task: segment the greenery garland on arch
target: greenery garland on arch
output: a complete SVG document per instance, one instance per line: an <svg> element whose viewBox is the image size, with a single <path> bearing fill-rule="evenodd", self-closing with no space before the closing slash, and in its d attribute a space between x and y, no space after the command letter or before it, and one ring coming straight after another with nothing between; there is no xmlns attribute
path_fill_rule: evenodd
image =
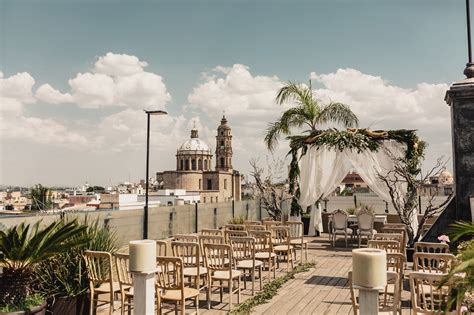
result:
<svg viewBox="0 0 474 315"><path fill-rule="evenodd" d="M325 130L316 130L312 131L307 135L300 135L287 137L290 142L290 150L288 154L292 156L289 173L290 191L294 192L295 197L292 203L291 212L294 216L302 211L297 202L299 195L299 190L296 186L297 179L300 173L298 164L299 160L298 153L301 149L301 156L305 155L309 147L316 147L327 146L340 151L347 149L355 150L358 152L369 150L373 152L378 151L383 141L389 140L393 140L406 145L405 157L403 161L406 169L413 179L421 173L421 162L424 157L425 149L427 144L418 137L415 130L408 130L404 129L396 130L376 130L349 128L345 130L340 130L333 128Z"/></svg>

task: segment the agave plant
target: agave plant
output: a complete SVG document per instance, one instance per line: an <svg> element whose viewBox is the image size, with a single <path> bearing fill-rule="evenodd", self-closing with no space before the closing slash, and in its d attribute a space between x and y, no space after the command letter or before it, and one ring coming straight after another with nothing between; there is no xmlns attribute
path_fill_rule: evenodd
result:
<svg viewBox="0 0 474 315"><path fill-rule="evenodd" d="M74 238L84 231L87 227L78 224L75 220L63 225L60 221L55 222L44 228L40 228L40 221L33 225L22 223L5 231L0 231L0 266L4 269L0 279L0 306L17 305L21 304L27 298L31 291L31 284L35 268L38 264L49 258L62 253L83 243L83 239Z"/></svg>
<svg viewBox="0 0 474 315"><path fill-rule="evenodd" d="M452 268L441 284L442 285L452 279L455 283L456 290L450 300L449 307L459 301L465 301L468 311L472 311L474 307L474 304L472 300L466 302L466 297L471 295L474 290L474 239L471 237L474 236L474 224L467 222L456 222L449 227L448 232L452 242L456 242L467 237L471 239L460 243L458 247L457 262ZM459 274L463 274L463 277L455 277Z"/></svg>

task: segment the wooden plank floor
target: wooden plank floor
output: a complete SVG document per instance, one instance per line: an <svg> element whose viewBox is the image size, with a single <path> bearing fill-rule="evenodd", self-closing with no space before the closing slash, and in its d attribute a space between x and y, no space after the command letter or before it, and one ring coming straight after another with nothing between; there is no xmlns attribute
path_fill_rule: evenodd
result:
<svg viewBox="0 0 474 315"><path fill-rule="evenodd" d="M338 243L340 247L335 249L330 246L327 233L320 237L307 237L309 243L308 260L315 263L315 267L306 272L298 274L291 280L282 286L275 297L267 303L254 308L253 313L270 315L275 314L329 314L353 314L347 276L352 266L351 249L357 247L344 248L343 239ZM219 303L219 294L217 290L211 295L212 305L211 311L207 309L204 292L200 296L200 308L199 313L209 315L227 313L229 309L228 298L228 293L224 293L223 302ZM403 315L410 314L409 303L410 296L405 283L402 295ZM243 280L241 286L241 302L251 297L250 285L247 281L247 289L243 289ZM164 304L163 314L174 314L174 306ZM186 306L187 314L192 314L195 310L193 302L188 302ZM286 264L282 263L277 273L277 277L284 275L286 271ZM268 282L268 272L263 271L264 284ZM256 290L258 293L259 285L257 280ZM234 293L234 304L238 301ZM300 252L298 249L298 260Z"/></svg>

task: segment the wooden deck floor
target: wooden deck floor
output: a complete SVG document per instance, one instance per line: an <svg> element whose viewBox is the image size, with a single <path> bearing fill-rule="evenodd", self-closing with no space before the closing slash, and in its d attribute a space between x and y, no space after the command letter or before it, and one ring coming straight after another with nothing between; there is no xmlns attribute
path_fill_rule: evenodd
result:
<svg viewBox="0 0 474 315"><path fill-rule="evenodd" d="M345 249L342 240L336 250L329 245L327 234L322 235L324 236L307 238L309 243L308 260L315 263L315 267L306 272L297 274L295 278L285 283L276 296L266 304L260 305L253 309L253 314L292 314L353 314L347 276L352 264L351 248ZM212 310L207 310L204 292L200 296L200 314L210 315L215 314L225 314L229 310L228 295L224 295L223 302L219 303L219 295L216 291L212 296ZM410 314L409 303L410 296L405 284L405 289L402 294L402 314ZM250 286L247 282L247 289L241 289L241 302L251 297ZM276 276L282 276L286 271L286 264L281 264ZM165 306L164 314L173 314L175 308L171 305ZM193 304L189 301L186 308L188 314L193 313L195 309ZM264 284L268 282L267 272L264 272ZM237 298L234 294L234 304ZM300 252L298 250L298 262ZM256 284L256 290L260 286Z"/></svg>

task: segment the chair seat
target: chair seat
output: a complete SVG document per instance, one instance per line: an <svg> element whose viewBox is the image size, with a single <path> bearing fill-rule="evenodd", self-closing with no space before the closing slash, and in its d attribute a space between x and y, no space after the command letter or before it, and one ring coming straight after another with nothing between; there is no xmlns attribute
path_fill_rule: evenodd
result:
<svg viewBox="0 0 474 315"><path fill-rule="evenodd" d="M229 271L216 271L212 276L213 279L222 280L227 280L230 278L229 275ZM240 276L242 273L241 271L237 270L232 270L231 277L232 275L232 279L240 277Z"/></svg>
<svg viewBox="0 0 474 315"><path fill-rule="evenodd" d="M373 232L366 230L357 230L357 234L360 235L370 235L375 234L378 232L375 230L375 229L371 231Z"/></svg>
<svg viewBox="0 0 474 315"><path fill-rule="evenodd" d="M346 228L345 230L341 229L335 230L333 230L332 234L340 235L351 234L353 233L353 230L350 228Z"/></svg>
<svg viewBox="0 0 474 315"><path fill-rule="evenodd" d="M243 260L238 262L237 263L237 268L246 269L251 269L254 267L253 260ZM257 260L255 260L255 267L258 267L263 265L263 263L261 261Z"/></svg>
<svg viewBox="0 0 474 315"><path fill-rule="evenodd" d="M276 252L281 252L291 250L293 249L293 246L289 245L291 246L285 245L279 245L277 246L276 246L272 249Z"/></svg>
<svg viewBox="0 0 474 315"><path fill-rule="evenodd" d="M256 259L268 259L274 257L276 257L275 253L271 252L258 252L260 253L256 253L255 256Z"/></svg>
<svg viewBox="0 0 474 315"><path fill-rule="evenodd" d="M178 301L182 300L182 291L180 290L167 290L165 291L160 293L160 298L165 300L169 300ZM199 295L199 290L193 288L185 287L184 290L184 299L195 297Z"/></svg>
<svg viewBox="0 0 474 315"><path fill-rule="evenodd" d="M301 245L303 242L303 244L307 244L308 243L307 240L303 239L303 241L300 240L302 239L294 239L290 241L290 244L293 245Z"/></svg>
<svg viewBox="0 0 474 315"><path fill-rule="evenodd" d="M94 292L97 293L109 293L110 291L110 284L107 282L103 283L99 285L101 286L94 288ZM117 282L113 282L113 292L120 292L120 284Z"/></svg>
<svg viewBox="0 0 474 315"><path fill-rule="evenodd" d="M187 267L183 269L183 272L184 276L197 276L199 271L199 273L199 275L207 274L207 268L203 267L199 267L199 270L198 269L197 267Z"/></svg>

